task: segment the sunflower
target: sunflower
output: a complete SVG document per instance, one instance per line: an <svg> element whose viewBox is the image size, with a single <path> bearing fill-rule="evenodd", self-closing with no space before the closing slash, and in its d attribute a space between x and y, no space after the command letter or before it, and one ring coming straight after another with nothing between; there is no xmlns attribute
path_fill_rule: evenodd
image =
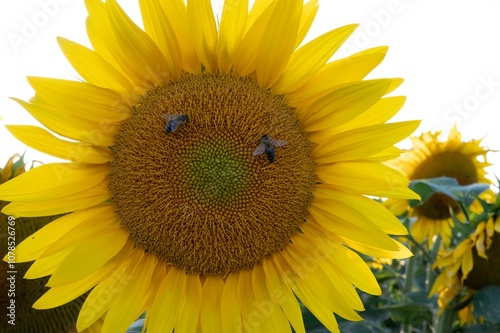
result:
<svg viewBox="0 0 500 333"><path fill-rule="evenodd" d="M77 315L86 297L82 296L59 308L44 310L35 310L30 306L48 289L44 286L48 278L33 280L24 279L21 277L30 278L29 263L21 263L1 262L0 285L1 289L0 302L2 309L7 309L7 314L2 321L2 332L13 332L68 333L75 332ZM15 257L15 250L10 250L13 246L58 217L53 216L22 218L15 219L0 213L0 234L1 256L7 255L7 259L12 259L12 252ZM9 158L4 168L0 168L0 184L25 172L24 156L16 154ZM84 332L88 333L99 332L103 321L99 321ZM0 201L0 209L9 203Z"/></svg>
<svg viewBox="0 0 500 333"><path fill-rule="evenodd" d="M439 314L450 305L451 301L464 292L463 301L470 299L477 291L484 287L491 285L500 285L500 272L497 267L500 267L500 217L492 217L485 221L481 222L477 225L475 230L469 237L458 244L455 249L451 249L434 262L434 267L438 267L443 269L433 284L430 294L438 294L438 304L440 308ZM459 316L461 325L469 325L476 322L473 312L473 305L471 301L467 306L459 310L458 314Z"/></svg>
<svg viewBox="0 0 500 333"><path fill-rule="evenodd" d="M123 332L145 311L148 332L228 332L245 331L282 332L305 332L298 298L330 331L339 331L334 313L349 320L359 320L363 305L355 289L378 295L381 289L367 266L355 251L378 257L405 258L412 253L387 234L406 235L406 229L389 211L366 195L406 199L419 197L406 187L408 179L381 163L400 154L394 145L415 131L419 121L384 123L402 108L404 96L384 97L402 83L402 79L363 79L382 61L388 48L379 46L330 63L331 57L357 26L350 25L330 31L301 46L318 9L317 0L256 0L250 11L246 0L225 1L219 23L215 20L210 0L140 0L144 30L136 26L115 1L87 0L87 31L93 50L59 37L60 47L83 81L29 77L36 94L29 102L15 100L62 140L45 129L32 126L7 126L12 134L27 145L71 162L42 165L0 187L0 199L13 201L2 211L19 217L69 213L32 235L16 248L18 261L35 261L33 276L51 276L47 284L51 289L33 305L38 309L57 307L91 290L80 312L76 328L83 330L105 315L103 332Z"/></svg>
<svg viewBox="0 0 500 333"><path fill-rule="evenodd" d="M417 137L412 137L413 148L404 153L399 157L387 163L399 170L411 180L436 178L444 176L455 178L460 185L467 185L475 183L492 183L486 176L485 168L491 165L486 159L486 154L490 151L481 146L481 140L462 141L460 133L454 125L449 134L448 139L444 142L439 140L440 132L426 132ZM433 195L423 204L415 208L409 208L407 200L388 199L385 204L395 215L401 215L407 212L412 217L416 217L416 221L411 225L410 232L415 240L421 243L427 238L430 245L434 236L441 235L445 245L449 244L453 223L450 213L450 208L461 217L457 203L451 198L443 194L438 193ZM480 204L476 203L471 206L472 210L482 209Z"/></svg>

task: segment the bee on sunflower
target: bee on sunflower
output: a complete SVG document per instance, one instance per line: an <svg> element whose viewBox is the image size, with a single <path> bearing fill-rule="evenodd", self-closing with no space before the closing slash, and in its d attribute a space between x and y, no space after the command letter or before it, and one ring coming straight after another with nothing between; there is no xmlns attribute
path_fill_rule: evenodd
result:
<svg viewBox="0 0 500 333"><path fill-rule="evenodd" d="M302 45L318 9L317 0L256 0L249 12L247 0L225 1L218 25L209 0L139 0L144 31L129 18L116 1L85 0L88 12L87 29L92 49L59 37L62 50L83 81L29 77L36 94L29 102L15 99L48 129L67 139L60 139L41 127L10 125L8 130L26 145L71 162L42 165L0 186L0 199L11 201L2 211L17 216L40 216L69 213L35 233L17 247L19 261L35 261L38 277L51 275L47 284L51 289L33 304L38 309L58 307L91 290L78 316L77 329L82 331L104 317L103 332L123 332L145 311L147 332L235 332L240 331L305 332L298 298L331 332L339 331L335 314L352 321L361 320L362 303L355 288L377 295L381 290L366 264L355 251L381 258L405 258L411 255L408 249L388 235L405 235L407 231L389 211L366 195L405 199L419 199L407 186L408 179L382 162L398 155L394 145L415 131L419 121L385 123L403 107L403 96L385 96L401 85L402 79L364 79L384 58L387 47L373 48L336 61L328 61L357 26L349 25L330 31ZM266 153L255 153L264 142Z"/></svg>

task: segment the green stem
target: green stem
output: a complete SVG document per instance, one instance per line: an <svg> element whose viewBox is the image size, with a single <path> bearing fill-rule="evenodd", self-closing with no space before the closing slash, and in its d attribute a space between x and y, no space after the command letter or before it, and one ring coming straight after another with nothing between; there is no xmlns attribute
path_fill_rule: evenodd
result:
<svg viewBox="0 0 500 333"><path fill-rule="evenodd" d="M405 279L403 287L403 291L404 295L407 295L412 289L415 271L416 264L416 260L417 260L415 255L414 255L408 259L406 268L405 269ZM412 332L411 331L411 326L409 323L405 323L402 328L401 332L408 333ZM415 248L415 247L412 242L411 244L410 242L410 251L414 252Z"/></svg>
<svg viewBox="0 0 500 333"><path fill-rule="evenodd" d="M440 245L441 240L441 236L439 235L438 235L432 247L430 254L431 259L427 267L426 290L427 294L429 293L434 283L434 282L438 275L438 273L434 268L433 270L432 266L436 259Z"/></svg>
<svg viewBox="0 0 500 333"><path fill-rule="evenodd" d="M457 313L454 309L454 304L450 304L450 306L442 312L441 316L438 319L436 327L436 333L447 333L452 332L452 327L456 317ZM454 300L452 303L456 303Z"/></svg>
<svg viewBox="0 0 500 333"><path fill-rule="evenodd" d="M411 234L406 235L401 237L406 237L410 242L410 248L413 246L417 248L422 252L424 256L428 261L432 261L433 259L429 254L425 248L413 238Z"/></svg>
<svg viewBox="0 0 500 333"><path fill-rule="evenodd" d="M410 292L412 288L414 275L415 272L416 260L417 257L414 255L408 259L408 264L405 270L405 280L403 288L404 295ZM411 243L410 246L410 251L414 252L415 248Z"/></svg>

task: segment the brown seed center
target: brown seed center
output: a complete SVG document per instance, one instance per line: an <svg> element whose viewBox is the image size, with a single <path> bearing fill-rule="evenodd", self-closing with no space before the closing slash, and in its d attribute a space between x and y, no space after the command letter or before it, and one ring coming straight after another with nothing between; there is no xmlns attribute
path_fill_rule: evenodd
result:
<svg viewBox="0 0 500 333"><path fill-rule="evenodd" d="M460 152L443 152L429 157L416 168L410 179L423 179L434 178L444 176L455 178L460 185L468 185L478 182L478 174L474 162L471 157ZM419 215L424 216L430 219L437 220L447 219L451 217L449 210L450 206L456 212L459 208L453 199L443 194L438 193L433 195L422 205L416 208Z"/></svg>
<svg viewBox="0 0 500 333"><path fill-rule="evenodd" d="M135 108L133 116L123 123L115 141L110 177L110 189L124 228L129 231L137 246L155 255L166 262L191 273L223 276L231 272L251 268L285 247L305 219L315 181L313 159L310 145L294 110L285 103L283 98L260 88L249 78L217 73L197 75L183 75L179 80L149 91ZM264 134L273 139L266 145L261 145ZM267 157L273 152L274 163Z"/></svg>

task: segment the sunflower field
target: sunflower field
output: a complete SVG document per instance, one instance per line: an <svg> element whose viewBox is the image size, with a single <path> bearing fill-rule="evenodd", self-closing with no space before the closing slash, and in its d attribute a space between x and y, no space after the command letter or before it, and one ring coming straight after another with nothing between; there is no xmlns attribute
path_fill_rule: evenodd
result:
<svg viewBox="0 0 500 333"><path fill-rule="evenodd" d="M5 125L12 136L27 146L59 159L63 162L30 161L18 153L2 163L0 185L2 277L3 332L216 333L394 332L399 333L500 332L500 181L488 172L488 156L495 153L478 139L465 141L455 125L446 138L439 130L412 136L421 120L393 121L407 99L397 93L402 78L366 78L385 58L388 47L372 47L337 60L330 60L358 26L354 24L341 26L304 43L318 10L318 0L224 0L221 15L214 15L210 0L139 0L143 28L131 19L116 0L84 0L88 14L86 25L90 48L61 37L56 42L80 78L72 80L41 77L27 77L34 94L28 101L13 97L40 125ZM397 145L409 137L413 147L403 150Z"/></svg>

